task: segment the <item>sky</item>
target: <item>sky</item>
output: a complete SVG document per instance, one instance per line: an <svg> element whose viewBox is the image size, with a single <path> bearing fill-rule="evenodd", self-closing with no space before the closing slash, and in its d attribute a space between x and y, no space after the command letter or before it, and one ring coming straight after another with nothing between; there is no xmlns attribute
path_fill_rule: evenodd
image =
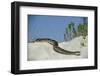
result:
<svg viewBox="0 0 100 76"><path fill-rule="evenodd" d="M73 16L57 16L43 15L28 15L28 41L31 41L38 38L49 38L55 40L59 42L63 42L64 40L64 35L65 29L70 22L76 23L75 24L75 26L80 25L78 24L83 23L83 17L79 17L75 16L77 17Z"/></svg>

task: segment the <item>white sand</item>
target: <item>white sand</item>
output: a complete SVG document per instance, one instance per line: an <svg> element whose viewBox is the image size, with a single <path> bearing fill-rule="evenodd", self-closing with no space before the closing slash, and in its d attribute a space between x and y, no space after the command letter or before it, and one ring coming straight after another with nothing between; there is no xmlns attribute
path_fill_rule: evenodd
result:
<svg viewBox="0 0 100 76"><path fill-rule="evenodd" d="M72 55L66 55L58 53L53 50L53 46L46 42L42 42L41 44L41 42L31 43L28 44L28 60L47 60L58 59L56 60L61 59L68 59L83 58L88 58L88 54L87 41L88 43L87 39L87 37L84 41L82 37L76 37L78 38L74 38L73 40L66 42L59 43L59 46L64 49L66 50L73 51L80 51L81 53L81 55L80 56ZM86 43L85 44L85 46L84 47L79 44L82 42Z"/></svg>

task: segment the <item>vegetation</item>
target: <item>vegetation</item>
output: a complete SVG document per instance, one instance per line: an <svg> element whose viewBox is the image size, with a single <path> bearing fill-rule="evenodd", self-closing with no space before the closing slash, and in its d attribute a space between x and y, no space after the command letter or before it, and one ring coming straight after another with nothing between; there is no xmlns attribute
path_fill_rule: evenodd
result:
<svg viewBox="0 0 100 76"><path fill-rule="evenodd" d="M67 41L67 37L65 32L64 35L64 40Z"/></svg>
<svg viewBox="0 0 100 76"><path fill-rule="evenodd" d="M87 19L86 17L83 17L83 23L80 24L75 26L75 23L71 22L68 24L65 30L64 36L64 40L67 41L72 39L76 37L82 36L84 40L88 34L88 30ZM82 46L84 46L84 43L81 43Z"/></svg>
<svg viewBox="0 0 100 76"><path fill-rule="evenodd" d="M77 36L86 36L87 34L87 30L88 32L87 28L88 28L86 24L79 24L77 31Z"/></svg>

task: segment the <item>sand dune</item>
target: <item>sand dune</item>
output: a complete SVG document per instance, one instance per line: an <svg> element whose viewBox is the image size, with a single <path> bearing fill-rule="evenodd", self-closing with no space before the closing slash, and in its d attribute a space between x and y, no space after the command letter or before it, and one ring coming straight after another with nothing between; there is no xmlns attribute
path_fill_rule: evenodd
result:
<svg viewBox="0 0 100 76"><path fill-rule="evenodd" d="M66 55L58 53L53 50L53 46L46 42L40 42L32 43L28 43L28 60L51 60L56 59L54 60L63 59L75 59L84 58L88 58L88 52L87 43L88 41L86 40L88 39L87 36L85 40L83 40L82 36L78 37L73 39L73 40L66 42L59 43L59 46L64 49L66 50L73 51L80 51L81 55L80 53L80 56L72 55ZM80 45L81 42L84 42L85 46Z"/></svg>

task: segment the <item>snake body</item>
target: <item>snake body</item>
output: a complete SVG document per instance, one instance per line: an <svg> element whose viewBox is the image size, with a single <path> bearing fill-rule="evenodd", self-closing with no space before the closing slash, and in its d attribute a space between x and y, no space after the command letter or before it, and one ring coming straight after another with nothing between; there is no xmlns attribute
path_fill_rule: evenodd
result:
<svg viewBox="0 0 100 76"><path fill-rule="evenodd" d="M46 42L52 45L55 52L62 54L69 55L80 55L80 51L76 51L74 52L66 50L60 47L59 46L57 41L55 40L54 40L47 38L38 38L40 39L36 39L36 40L32 42Z"/></svg>

